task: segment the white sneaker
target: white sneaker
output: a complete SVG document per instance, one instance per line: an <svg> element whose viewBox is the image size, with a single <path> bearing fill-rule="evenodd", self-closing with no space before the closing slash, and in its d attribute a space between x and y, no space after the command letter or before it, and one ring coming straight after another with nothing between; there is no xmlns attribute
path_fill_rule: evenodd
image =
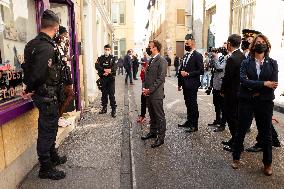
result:
<svg viewBox="0 0 284 189"><path fill-rule="evenodd" d="M60 117L58 123L59 127L67 127L67 126L71 125L71 123L63 117Z"/></svg>

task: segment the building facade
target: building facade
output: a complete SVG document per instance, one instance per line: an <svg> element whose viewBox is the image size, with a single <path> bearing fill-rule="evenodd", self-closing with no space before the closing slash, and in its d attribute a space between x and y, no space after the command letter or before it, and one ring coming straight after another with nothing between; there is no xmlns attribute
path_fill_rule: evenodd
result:
<svg viewBox="0 0 284 189"><path fill-rule="evenodd" d="M111 3L111 19L114 26L114 31L112 44L113 48L113 53L116 58L126 55L127 50L132 49L134 49L134 12L135 0L112 0Z"/></svg>
<svg viewBox="0 0 284 189"><path fill-rule="evenodd" d="M187 0L179 0L181 1L169 0L166 1L162 0L150 0L148 5L149 15L149 22L146 27L148 31L149 40L157 40L161 42L163 47L161 51L163 55L166 53L173 59L175 52L181 58L184 54L184 43L185 35L193 32L192 27L192 2Z"/></svg>
<svg viewBox="0 0 284 189"><path fill-rule="evenodd" d="M279 69L279 76L284 74L283 58L284 58L283 52L284 26L284 15L283 11L284 5L284 1L271 1L270 3L260 0L233 0L229 1L215 0L204 0L204 27L202 35L203 35L203 44L202 49L207 50L211 46L220 47L227 39L230 34L236 33L241 35L243 29L253 29L261 32L268 37L272 45L271 53L270 56L278 61ZM284 82L279 78L279 88L275 91L276 97L276 102L284 104L284 97L279 95L284 92ZM200 1L193 1L196 3L200 3Z"/></svg>
<svg viewBox="0 0 284 189"><path fill-rule="evenodd" d="M38 110L34 106L32 100L23 100L20 95L24 87L22 80L23 76L21 66L24 60L23 56L26 43L35 37L39 31L40 27L40 19L44 10L49 9L53 10L60 18L60 24L66 27L69 33L70 39L70 56L74 55L74 59L68 63L72 72L72 78L74 82L73 88L75 92L75 98L67 111L81 111L88 103L97 96L98 90L96 85L97 75L95 68L95 64L97 57L103 54L103 46L112 42L112 35L114 30L111 20L111 2L107 0L4 0L0 0L0 186L6 188L16 188L21 181L37 162L36 147ZM66 137L72 128L67 127L60 129L58 134Z"/></svg>

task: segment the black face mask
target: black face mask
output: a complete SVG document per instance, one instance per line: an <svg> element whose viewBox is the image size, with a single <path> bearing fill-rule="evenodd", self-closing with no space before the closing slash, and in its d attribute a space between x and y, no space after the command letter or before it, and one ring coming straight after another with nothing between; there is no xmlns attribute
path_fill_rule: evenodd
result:
<svg viewBox="0 0 284 189"><path fill-rule="evenodd" d="M242 43L241 48L243 51L247 49L249 49L250 43L247 41L243 40Z"/></svg>
<svg viewBox="0 0 284 189"><path fill-rule="evenodd" d="M189 52L193 49L191 48L193 47L185 45L185 50Z"/></svg>
<svg viewBox="0 0 284 189"><path fill-rule="evenodd" d="M256 53L260 54L266 51L268 47L267 48L267 44L256 44L254 47Z"/></svg>
<svg viewBox="0 0 284 189"><path fill-rule="evenodd" d="M149 56L153 55L152 54L151 48L147 47L149 48L146 48L146 51Z"/></svg>

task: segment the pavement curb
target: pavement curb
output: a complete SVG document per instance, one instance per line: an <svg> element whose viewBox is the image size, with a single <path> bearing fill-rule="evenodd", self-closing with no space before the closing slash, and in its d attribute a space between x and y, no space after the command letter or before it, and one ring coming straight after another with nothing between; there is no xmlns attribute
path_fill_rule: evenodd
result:
<svg viewBox="0 0 284 189"><path fill-rule="evenodd" d="M129 119L129 102L128 87L126 84L124 92L124 114L122 132L121 152L121 159L120 178L120 188L123 189L131 189L133 188L132 181L132 168L131 164L132 164L131 156L131 152L130 133L130 129L131 123Z"/></svg>

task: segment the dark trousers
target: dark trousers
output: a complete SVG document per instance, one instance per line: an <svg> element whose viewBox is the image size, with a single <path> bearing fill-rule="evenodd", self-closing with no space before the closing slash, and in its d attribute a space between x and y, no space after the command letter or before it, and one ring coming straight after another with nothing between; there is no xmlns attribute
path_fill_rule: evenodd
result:
<svg viewBox="0 0 284 189"><path fill-rule="evenodd" d="M215 120L220 123L221 126L225 126L226 122L226 119L224 113L224 96L223 98L220 94L220 90L217 90L213 89L213 103L215 108L216 118Z"/></svg>
<svg viewBox="0 0 284 189"><path fill-rule="evenodd" d="M56 138L58 129L59 111L59 106L57 100L51 99L49 99L35 95L34 94L33 99L35 106L39 109L38 128L37 150L37 152L39 161L41 165L48 164L56 153L55 146Z"/></svg>
<svg viewBox="0 0 284 189"><path fill-rule="evenodd" d="M130 70L126 70L125 84L126 83L128 83L128 77L130 79L130 83L134 83L133 82L132 78L133 80L132 75L132 71Z"/></svg>
<svg viewBox="0 0 284 189"><path fill-rule="evenodd" d="M147 97L147 104L150 117L150 133L157 134L159 139L163 141L165 137L166 127L166 122L165 115L163 107L163 101L162 99L156 100L150 99L150 97Z"/></svg>
<svg viewBox="0 0 284 189"><path fill-rule="evenodd" d="M116 108L115 91L115 78L102 77L101 79L102 87L102 96L101 98L102 106L105 107L108 105L108 96L109 98L111 107L114 108Z"/></svg>
<svg viewBox="0 0 284 189"><path fill-rule="evenodd" d="M123 67L118 67L118 75L120 75L120 72L123 76Z"/></svg>
<svg viewBox="0 0 284 189"><path fill-rule="evenodd" d="M238 99L236 96L232 95L225 95L224 98L224 107L225 117L227 121L229 128L231 136L230 142L233 142L236 134L236 130L237 130L239 124L238 119Z"/></svg>
<svg viewBox="0 0 284 189"><path fill-rule="evenodd" d="M176 72L175 76L178 76L178 71L179 71L178 67L175 67L175 72Z"/></svg>
<svg viewBox="0 0 284 189"><path fill-rule="evenodd" d="M142 94L141 95L141 115L139 116L144 117L145 117L146 113L146 108L147 104L146 99L147 101L147 97Z"/></svg>
<svg viewBox="0 0 284 189"><path fill-rule="evenodd" d="M240 160L241 151L244 149L243 144L246 133L249 127L254 113L259 134L263 141L263 161L264 165L270 165L272 162L272 134L271 127L273 108L273 101L264 101L257 98L253 99L241 99L239 105L239 120L240 126L237 131L233 146L234 151L233 154L233 160Z"/></svg>
<svg viewBox="0 0 284 189"><path fill-rule="evenodd" d="M187 122L191 127L198 128L198 122L199 114L197 100L197 95L198 89L183 89L183 92L185 103L187 110Z"/></svg>
<svg viewBox="0 0 284 189"><path fill-rule="evenodd" d="M271 127L272 137L272 144L275 144L273 143L278 144L279 142L278 135L272 123ZM256 138L257 143L256 144L257 146L262 147L264 146L263 139L260 133L258 131L258 134ZM258 126L257 129L259 130Z"/></svg>
<svg viewBox="0 0 284 189"><path fill-rule="evenodd" d="M138 68L133 68L133 79L137 79Z"/></svg>

